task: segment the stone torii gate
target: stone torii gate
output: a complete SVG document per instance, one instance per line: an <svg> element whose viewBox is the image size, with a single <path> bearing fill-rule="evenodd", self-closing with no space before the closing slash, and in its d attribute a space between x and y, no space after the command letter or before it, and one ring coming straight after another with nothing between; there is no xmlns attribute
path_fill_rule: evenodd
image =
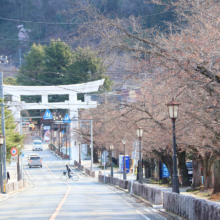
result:
<svg viewBox="0 0 220 220"><path fill-rule="evenodd" d="M3 88L4 95L12 95L12 101L7 103L7 104L12 112L14 118L18 125L17 128L19 132L20 128L20 111L25 110L34 110L39 109L37 110L50 109L69 109L69 115L71 119L78 119L78 110L82 108L84 109L93 108L97 107L97 101L86 101L82 102L81 100L77 100L77 93L85 93L94 92L98 91L99 87L104 84L104 79L101 80L80 84L65 85L55 86L16 86L4 85ZM74 136L74 129L78 129L78 122L72 121L70 125L71 135L71 148L70 157L72 161L79 160L79 149L78 142ZM27 103L20 100L22 95L28 96L37 95L41 95L41 103ZM48 95L66 95L67 93L69 96L69 100L64 102L48 102Z"/></svg>

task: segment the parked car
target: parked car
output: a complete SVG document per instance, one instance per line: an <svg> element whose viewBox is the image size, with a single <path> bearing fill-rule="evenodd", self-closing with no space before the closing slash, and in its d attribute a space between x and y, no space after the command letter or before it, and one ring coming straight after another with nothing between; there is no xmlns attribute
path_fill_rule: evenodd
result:
<svg viewBox="0 0 220 220"><path fill-rule="evenodd" d="M192 183L193 175L193 170L192 161L186 161L187 171L188 169L189 182Z"/></svg>
<svg viewBox="0 0 220 220"><path fill-rule="evenodd" d="M28 163L29 168L33 167L34 166L38 166L42 167L42 158L41 158L38 156L31 156Z"/></svg>
<svg viewBox="0 0 220 220"><path fill-rule="evenodd" d="M41 140L34 140L33 143L33 151L38 150L43 151L43 147L42 142Z"/></svg>

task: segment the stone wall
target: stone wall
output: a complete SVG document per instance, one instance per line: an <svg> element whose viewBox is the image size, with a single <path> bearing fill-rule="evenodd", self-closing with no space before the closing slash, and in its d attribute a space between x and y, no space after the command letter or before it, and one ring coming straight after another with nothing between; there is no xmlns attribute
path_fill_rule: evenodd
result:
<svg viewBox="0 0 220 220"><path fill-rule="evenodd" d="M6 184L6 193L10 193L11 192L22 188L26 186L26 180L20 180L19 182L15 182L9 183Z"/></svg>
<svg viewBox="0 0 220 220"><path fill-rule="evenodd" d="M87 168L83 168L85 169L85 173L90 176L92 177L96 177L96 175L95 171L93 171Z"/></svg>
<svg viewBox="0 0 220 220"><path fill-rule="evenodd" d="M132 189L132 193L143 198L144 199L149 201L157 205L162 205L163 200L162 195L162 191L142 184L136 183L134 183ZM113 185L119 186L120 188L127 189L130 191L131 187L131 182L130 182L127 180L122 180L117 178L105 176L105 183ZM98 178L100 182L104 182L104 175L99 175L99 177Z"/></svg>
<svg viewBox="0 0 220 220"><path fill-rule="evenodd" d="M197 199L193 197L174 193L170 192L164 192L163 195L163 206L166 210L176 214L184 218L184 219L193 220L216 220L220 219L220 206L215 203L204 200Z"/></svg>
<svg viewBox="0 0 220 220"><path fill-rule="evenodd" d="M84 171L84 166L80 164L75 160L74 161L74 166L78 167L79 170Z"/></svg>

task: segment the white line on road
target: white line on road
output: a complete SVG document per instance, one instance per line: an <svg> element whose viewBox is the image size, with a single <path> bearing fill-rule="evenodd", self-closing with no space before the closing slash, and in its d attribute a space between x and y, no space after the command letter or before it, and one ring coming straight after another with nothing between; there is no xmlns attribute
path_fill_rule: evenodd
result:
<svg viewBox="0 0 220 220"><path fill-rule="evenodd" d="M137 210L135 211L147 220L152 220L150 219L143 214Z"/></svg>
<svg viewBox="0 0 220 220"><path fill-rule="evenodd" d="M132 208L134 207L125 201L123 199L122 201Z"/></svg>

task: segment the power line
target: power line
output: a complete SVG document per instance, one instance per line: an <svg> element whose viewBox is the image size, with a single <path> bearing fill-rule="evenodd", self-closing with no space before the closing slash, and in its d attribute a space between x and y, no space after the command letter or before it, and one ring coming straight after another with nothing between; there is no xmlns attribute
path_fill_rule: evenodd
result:
<svg viewBox="0 0 220 220"><path fill-rule="evenodd" d="M13 19L0 17L0 20L14 21L17 22L30 23L43 24L58 25L67 25L82 24L78 22L69 23L61 22L58 23L54 22L44 22L34 21L30 21L18 19Z"/></svg>
<svg viewBox="0 0 220 220"><path fill-rule="evenodd" d="M25 39L21 40L17 39L4 38L0 38L0 40L9 41L24 42L32 42L45 43L60 42L71 42L72 43L76 41L72 41L58 40L44 41L36 40L31 40Z"/></svg>

